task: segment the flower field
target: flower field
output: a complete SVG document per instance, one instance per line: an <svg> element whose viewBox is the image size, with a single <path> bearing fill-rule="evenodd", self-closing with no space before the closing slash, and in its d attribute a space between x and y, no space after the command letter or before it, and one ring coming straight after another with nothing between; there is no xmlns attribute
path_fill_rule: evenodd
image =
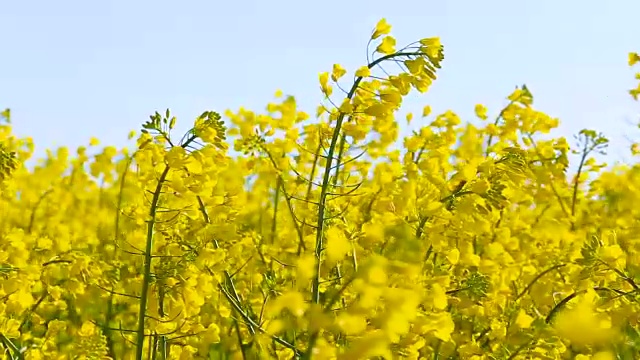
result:
<svg viewBox="0 0 640 360"><path fill-rule="evenodd" d="M462 119L452 111L433 116L429 106L399 119L403 98L413 92L426 93L447 61L439 38L426 38L402 47L390 34L391 26L382 19L374 29L368 48L369 58L360 68L347 70L337 64L318 77L324 100L313 115L298 109L295 98L278 93L263 113L244 109L222 113L204 111L185 134L175 132L176 118L169 110L155 113L132 138L135 148L101 147L95 138L85 148L52 150L34 168L24 165L34 151L33 141L12 135L9 110L4 112L0 128L0 346L6 359L454 359L639 359L640 350L640 165L608 167L597 158L606 151L609 141L596 130L582 130L573 140L552 136L560 121L535 108L533 95L524 85L514 90L504 110L476 105L476 119ZM411 136L400 138L400 126L414 130ZM638 54L629 54L629 66L640 61ZM629 93L637 99L640 85Z"/></svg>

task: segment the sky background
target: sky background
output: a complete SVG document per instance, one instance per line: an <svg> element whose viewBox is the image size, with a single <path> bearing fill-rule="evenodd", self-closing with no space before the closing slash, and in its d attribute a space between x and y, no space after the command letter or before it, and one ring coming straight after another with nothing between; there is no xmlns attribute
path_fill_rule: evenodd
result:
<svg viewBox="0 0 640 360"><path fill-rule="evenodd" d="M386 17L400 46L425 37L440 36L446 51L442 72L429 93L411 98L404 107L419 114L424 105L431 105L435 114L454 109L465 120L473 120L473 108L476 103L486 104L494 117L506 103L504 99L518 85L525 83L534 94L536 107L562 120L558 135L569 136L586 127L604 132L612 141L610 157L624 160L629 144L625 136L640 140L640 131L631 125L640 119L640 104L633 101L626 91L634 86L633 73L627 65L627 52L640 50L640 28L637 24L640 1L546 0L523 2L501 0L417 1L298 1L112 0L90 1L0 0L0 108L11 107L15 133L34 138L39 156L48 147L85 145L93 135L105 144L125 146L128 131L138 129L152 112L170 108L184 127L205 110L223 111L243 107L262 112L277 88L296 97L302 109L313 114L321 96L318 86L318 72L329 71L336 61L352 71L366 62L365 46L378 19Z"/></svg>

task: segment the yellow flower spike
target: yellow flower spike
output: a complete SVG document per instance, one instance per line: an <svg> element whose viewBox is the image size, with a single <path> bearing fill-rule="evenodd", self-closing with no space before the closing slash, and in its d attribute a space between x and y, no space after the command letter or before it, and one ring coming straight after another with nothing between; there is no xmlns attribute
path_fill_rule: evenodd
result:
<svg viewBox="0 0 640 360"><path fill-rule="evenodd" d="M383 39L376 49L377 52L387 55L392 54L395 52L396 40L393 36L387 36L383 38Z"/></svg>
<svg viewBox="0 0 640 360"><path fill-rule="evenodd" d="M382 35L385 35L390 33L392 26L388 24L385 18L382 18L376 25L375 29L371 37L372 40L376 39Z"/></svg>

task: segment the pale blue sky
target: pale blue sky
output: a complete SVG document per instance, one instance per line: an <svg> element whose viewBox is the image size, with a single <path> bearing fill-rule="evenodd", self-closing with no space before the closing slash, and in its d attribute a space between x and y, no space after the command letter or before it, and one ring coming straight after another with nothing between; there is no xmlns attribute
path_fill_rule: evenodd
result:
<svg viewBox="0 0 640 360"><path fill-rule="evenodd" d="M436 114L450 109L471 120L475 103L486 103L494 116L514 86L526 83L535 95L537 107L561 118L561 134L568 136L587 126L603 131L612 138L615 158L627 152L624 133L640 139L640 133L627 123L639 120L640 104L632 101L626 91L633 86L633 74L626 64L628 51L640 50L640 1L546 0L523 2L502 0L416 1L292 1L117 0L85 1L4 0L0 4L0 107L12 107L16 134L33 136L41 154L44 147L85 144L91 135L99 137L106 144L125 145L128 130L139 129L150 113L170 107L184 125L204 110L222 111L244 106L261 112L277 88L296 96L304 109L312 113L321 99L316 76L337 62L352 70L365 62L365 47L373 25L386 16L400 45L425 37L440 36L445 46L446 57L440 77L429 93L409 100L406 107L419 113L423 105L431 104Z"/></svg>

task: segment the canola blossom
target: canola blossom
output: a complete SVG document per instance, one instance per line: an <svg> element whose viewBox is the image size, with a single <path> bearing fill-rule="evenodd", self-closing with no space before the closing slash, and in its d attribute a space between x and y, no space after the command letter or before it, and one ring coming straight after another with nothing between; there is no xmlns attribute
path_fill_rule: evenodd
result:
<svg viewBox="0 0 640 360"><path fill-rule="evenodd" d="M0 346L6 359L473 359L635 359L640 353L640 164L608 167L595 156L606 151L609 141L596 131L585 129L576 135L576 142L551 135L560 121L535 108L533 95L525 85L508 94L509 104L503 109L474 108L478 120L473 124L450 111L434 116L429 105L405 118L413 133L401 140L398 113L407 94L427 92L446 62L439 38L427 38L403 46L390 35L391 27L383 18L372 32L367 62L355 70L336 65L318 77L324 99L313 115L298 109L295 98L279 92L263 113L249 110L203 112L186 134L176 134L173 113L155 113L131 139L136 139L135 149L100 146L96 138L74 151L63 147L51 152L33 168L25 165L34 152L33 141L13 136L7 110L0 125ZM628 60L630 67L640 62L639 54L631 53ZM636 99L640 95L639 87L628 92Z"/></svg>

